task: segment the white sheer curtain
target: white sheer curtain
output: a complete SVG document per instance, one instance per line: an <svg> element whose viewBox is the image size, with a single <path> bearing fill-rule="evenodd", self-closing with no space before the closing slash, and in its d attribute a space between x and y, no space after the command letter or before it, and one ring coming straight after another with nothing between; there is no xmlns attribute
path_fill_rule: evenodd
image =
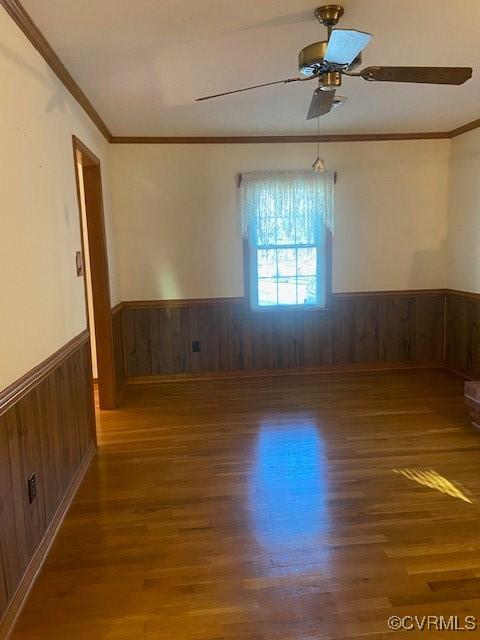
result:
<svg viewBox="0 0 480 640"><path fill-rule="evenodd" d="M259 238L270 239L274 230L278 235L278 219L282 219L282 227L286 235L291 237L299 232L306 237L310 236L312 230L318 228L319 223L325 225L333 234L334 228L334 172L317 173L310 171L286 171L284 172L255 172L243 174L240 188L242 236L246 239L253 224Z"/></svg>

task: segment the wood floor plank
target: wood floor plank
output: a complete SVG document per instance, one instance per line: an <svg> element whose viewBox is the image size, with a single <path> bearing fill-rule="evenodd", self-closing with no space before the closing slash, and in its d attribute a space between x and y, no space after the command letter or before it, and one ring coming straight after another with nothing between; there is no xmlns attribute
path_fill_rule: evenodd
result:
<svg viewBox="0 0 480 640"><path fill-rule="evenodd" d="M463 403L463 381L447 372L426 371L292 375L239 379L180 381L128 387L122 408L99 415L99 448L11 638L15 640L59 639L172 640L381 640L389 635L387 620L391 615L476 615L480 624L480 435L470 424ZM417 637L434 637L435 632L424 632Z"/></svg>

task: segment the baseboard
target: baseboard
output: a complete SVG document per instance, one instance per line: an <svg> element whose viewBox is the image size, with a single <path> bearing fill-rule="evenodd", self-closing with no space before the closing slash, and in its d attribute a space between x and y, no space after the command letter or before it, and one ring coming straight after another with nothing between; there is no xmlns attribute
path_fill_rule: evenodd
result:
<svg viewBox="0 0 480 640"><path fill-rule="evenodd" d="M123 399L127 383L127 382L125 378L122 383L116 388L116 402L117 408L120 406Z"/></svg>
<svg viewBox="0 0 480 640"><path fill-rule="evenodd" d="M229 371L195 372L176 374L166 374L137 377L130 377L126 379L126 386L146 385L166 382L217 379L251 378L293 375L322 374L383 371L414 370L432 369L439 370L446 370L444 361L433 361L431 362L410 362L388 363L382 362L327 365L315 367L308 367L281 369L258 369Z"/></svg>
<svg viewBox="0 0 480 640"><path fill-rule="evenodd" d="M40 544L34 554L0 623L0 637L7 639L11 633L32 588L39 574L62 523L68 511L72 501L84 477L96 450L96 446L92 443L71 481L48 527Z"/></svg>
<svg viewBox="0 0 480 640"><path fill-rule="evenodd" d="M458 369L453 365L446 363L445 368L451 373L465 380L466 381L472 381L476 378L474 378L468 374Z"/></svg>

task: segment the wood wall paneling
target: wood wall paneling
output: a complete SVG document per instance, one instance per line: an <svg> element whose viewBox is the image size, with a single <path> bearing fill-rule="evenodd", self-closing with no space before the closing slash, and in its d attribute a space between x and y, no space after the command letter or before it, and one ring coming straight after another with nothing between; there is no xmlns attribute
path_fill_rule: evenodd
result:
<svg viewBox="0 0 480 640"><path fill-rule="evenodd" d="M443 291L411 294L379 293L333 297L332 308L325 310L297 310L277 312L251 312L245 301L218 301L177 305L170 307L149 305L136 307L129 302L123 308L126 367L127 378L173 374L302 368L369 363L443 362ZM200 341L200 353L192 352L192 341Z"/></svg>
<svg viewBox="0 0 480 640"><path fill-rule="evenodd" d="M113 345L113 351L115 382L117 393L117 399L120 395L125 381L125 369L124 346L124 339L123 320L122 305L120 304L112 309L112 323Z"/></svg>
<svg viewBox="0 0 480 640"><path fill-rule="evenodd" d="M95 423L92 391L90 349L87 335L83 335L73 343L77 346L66 345L65 360L61 360L61 350L49 360L50 370L45 362L34 370L39 378L36 385L31 379L27 386L23 378L19 383L23 390L21 394L12 394L13 386L4 397L14 397L15 401L4 402L0 410L0 638L6 631L16 612L8 609L23 579L23 591L29 589L24 577L33 578L34 570L27 576L26 572L37 551L45 541L45 536L53 520L58 517L58 510L73 479L95 443ZM27 478L33 471L36 475L37 496L33 503L29 502Z"/></svg>
<svg viewBox="0 0 480 640"><path fill-rule="evenodd" d="M468 377L476 379L480 378L480 295L474 295L461 292L451 292L446 295L446 358L448 367Z"/></svg>
<svg viewBox="0 0 480 640"><path fill-rule="evenodd" d="M29 557L27 543L27 516L25 512L22 492L23 476L22 478L16 410L14 409L0 417L0 531L1 571L4 584L2 614L13 594L27 566Z"/></svg>

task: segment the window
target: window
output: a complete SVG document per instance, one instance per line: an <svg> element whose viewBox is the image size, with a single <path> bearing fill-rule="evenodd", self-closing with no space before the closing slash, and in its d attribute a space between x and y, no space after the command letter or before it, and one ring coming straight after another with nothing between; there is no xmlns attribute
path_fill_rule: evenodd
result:
<svg viewBox="0 0 480 640"><path fill-rule="evenodd" d="M290 172L282 174L248 174L242 177L242 209L243 231L248 243L248 281L251 307L255 309L267 309L289 307L325 307L330 289L330 243L332 223L333 176L329 174Z"/></svg>

